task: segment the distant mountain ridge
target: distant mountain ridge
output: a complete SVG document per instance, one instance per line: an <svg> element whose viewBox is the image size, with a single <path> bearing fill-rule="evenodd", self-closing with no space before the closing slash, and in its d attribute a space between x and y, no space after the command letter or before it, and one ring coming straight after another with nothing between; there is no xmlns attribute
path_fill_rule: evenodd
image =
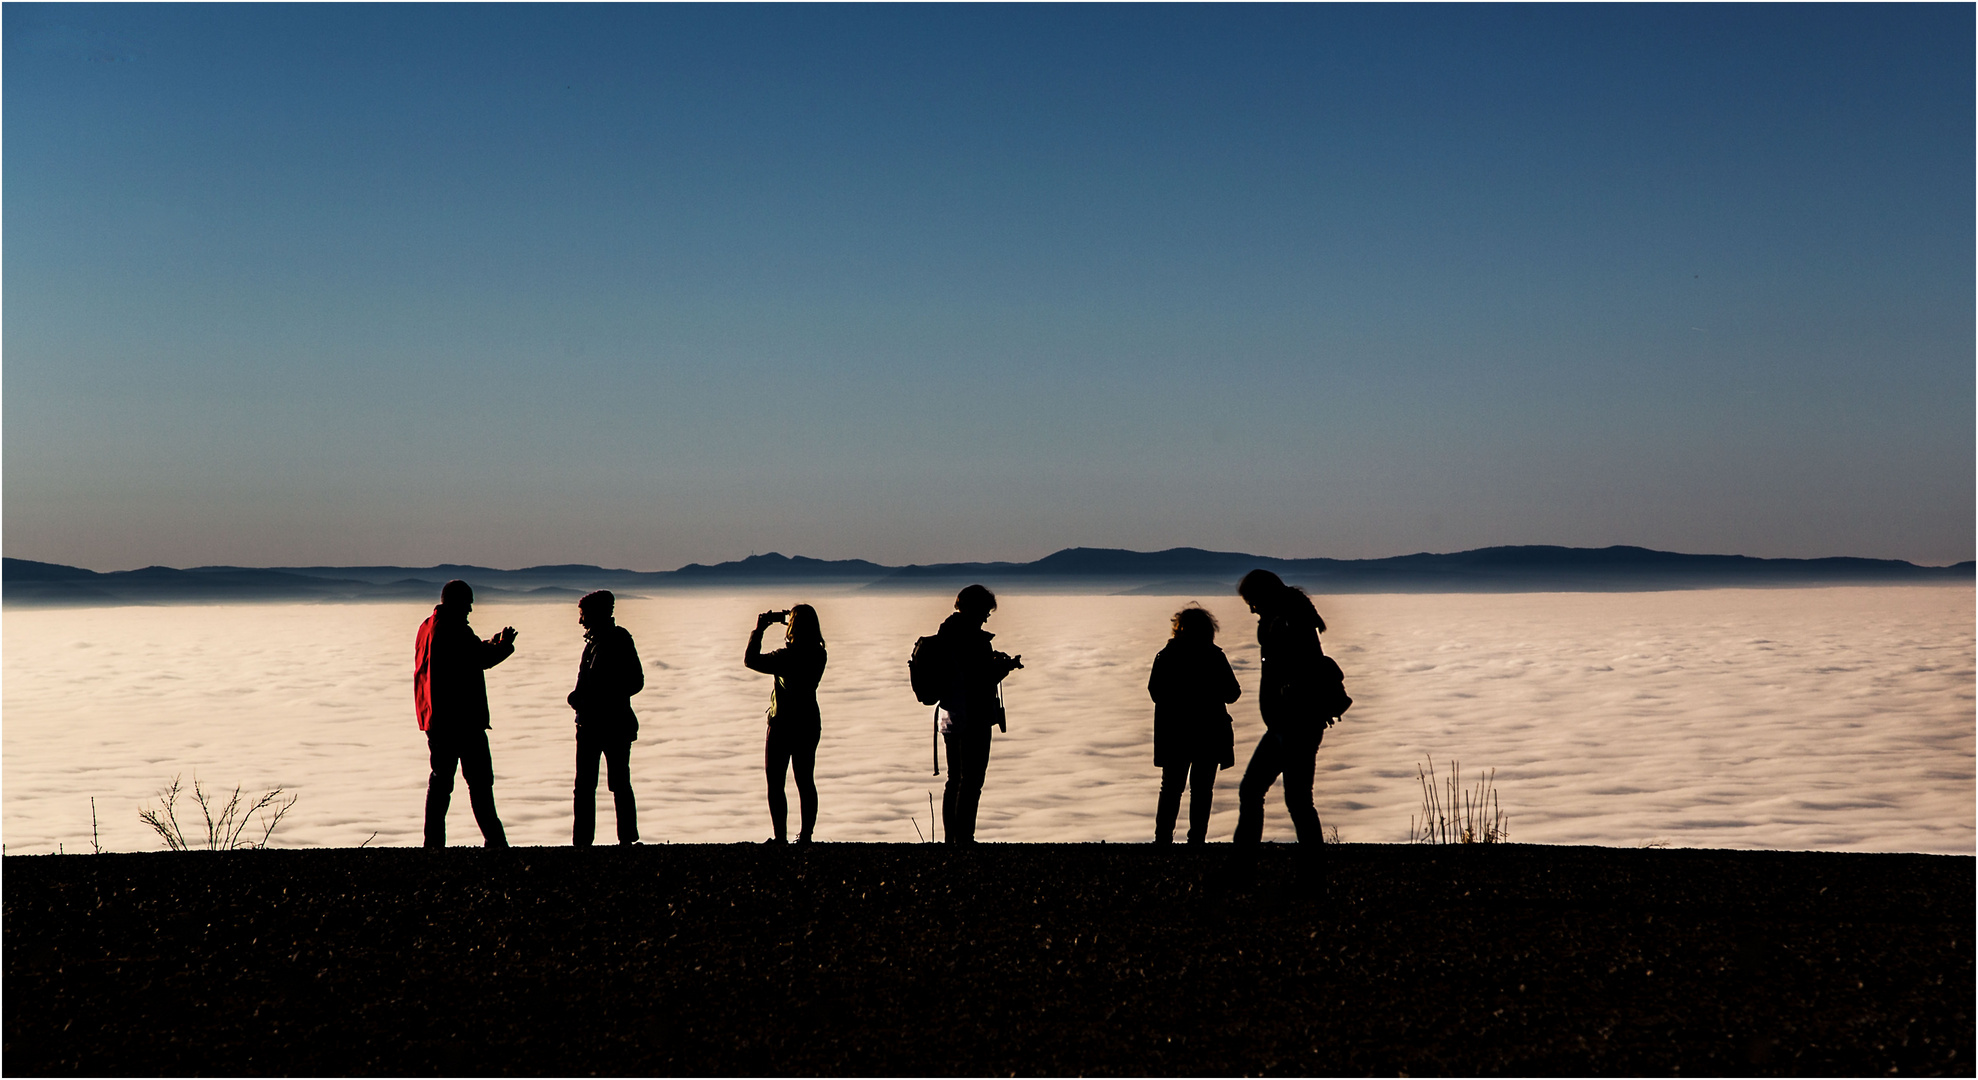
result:
<svg viewBox="0 0 1978 1080"><path fill-rule="evenodd" d="M15 558L0 559L0 599L16 605L98 605L275 600L295 601L432 600L446 579L468 579L483 597L508 600L568 600L597 587L634 592L716 587L810 584L878 590L930 591L978 581L1004 587L1145 594L1197 594L1231 587L1249 569L1264 568L1316 593L1392 592L1644 591L1728 587L1972 582L1975 572L1971 560L1943 568L1864 558L1777 559L1676 553L1626 546L1593 549L1532 545L1485 548L1446 554L1422 553L1377 559L1289 559L1189 548L1142 552L1123 549L1067 548L1029 563L969 562L891 567L863 560L823 560L772 552L712 565L691 564L672 571L637 571L578 564L547 565L510 570L459 564L418 567L151 567L111 573Z"/></svg>

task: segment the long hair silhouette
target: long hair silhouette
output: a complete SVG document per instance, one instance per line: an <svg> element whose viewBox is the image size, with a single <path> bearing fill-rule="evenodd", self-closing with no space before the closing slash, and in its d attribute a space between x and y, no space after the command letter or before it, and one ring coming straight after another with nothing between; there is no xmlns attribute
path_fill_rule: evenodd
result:
<svg viewBox="0 0 1978 1080"><path fill-rule="evenodd" d="M814 608L807 604L796 604L790 610L789 623L786 640L789 644L807 647L824 648L826 643L821 631L821 624Z"/></svg>
<svg viewBox="0 0 1978 1080"><path fill-rule="evenodd" d="M1325 622L1308 595L1302 588L1288 585L1274 573L1260 568L1248 572L1240 582L1237 591L1244 600L1261 613L1275 615L1280 614L1296 618L1307 617L1313 627L1322 633L1326 630Z"/></svg>

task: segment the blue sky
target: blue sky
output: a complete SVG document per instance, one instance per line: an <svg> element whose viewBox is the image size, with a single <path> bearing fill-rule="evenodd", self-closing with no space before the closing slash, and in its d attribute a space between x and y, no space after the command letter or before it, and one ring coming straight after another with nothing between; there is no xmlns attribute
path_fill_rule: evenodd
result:
<svg viewBox="0 0 1978 1080"><path fill-rule="evenodd" d="M592 562L654 570L771 550L892 562L1035 558L1063 546L1210 547L1285 556L1367 557L1508 543L1615 544L1772 556L1864 555L1943 563L1974 555L1973 10L1967 6L1236 7L8 6L4 6L4 541L7 555L92 566Z"/></svg>

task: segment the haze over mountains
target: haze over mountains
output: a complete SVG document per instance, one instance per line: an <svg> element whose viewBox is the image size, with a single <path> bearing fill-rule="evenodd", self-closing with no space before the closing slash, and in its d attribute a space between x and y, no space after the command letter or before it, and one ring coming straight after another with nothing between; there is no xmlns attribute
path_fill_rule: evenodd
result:
<svg viewBox="0 0 1978 1080"><path fill-rule="evenodd" d="M0 561L0 593L8 604L92 605L273 600L427 600L450 578L466 578L485 598L566 600L598 587L629 592L787 584L904 591L941 591L978 581L1002 588L1164 595L1228 592L1247 570L1263 567L1315 593L1620 591L1859 584L1935 584L1973 581L1972 561L1934 568L1897 560L1853 558L1776 559L1663 552L1625 545L1595 549L1536 545L1495 547L1445 554L1424 553L1377 559L1289 559L1187 548L1154 552L1072 547L1031 562L950 563L893 567L862 560L822 560L773 552L713 565L691 564L672 571L638 571L571 564L507 570L467 565L242 568L213 566L180 569L158 566L109 573L9 557Z"/></svg>

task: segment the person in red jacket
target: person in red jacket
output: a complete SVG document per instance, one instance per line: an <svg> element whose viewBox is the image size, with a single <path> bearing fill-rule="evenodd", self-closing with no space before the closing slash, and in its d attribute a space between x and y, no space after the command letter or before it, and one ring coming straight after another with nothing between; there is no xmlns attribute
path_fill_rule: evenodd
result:
<svg viewBox="0 0 1978 1080"><path fill-rule="evenodd" d="M440 603L420 626L415 643L415 707L420 729L427 733L431 767L425 810L424 845L428 848L445 847L446 815L452 795L456 766L467 782L472 810L488 848L508 847L504 829L497 815L492 790L493 775L487 731L491 727L484 672L512 655L517 631L509 626L489 640L478 639L466 620L474 598L468 583L455 579L443 585Z"/></svg>

